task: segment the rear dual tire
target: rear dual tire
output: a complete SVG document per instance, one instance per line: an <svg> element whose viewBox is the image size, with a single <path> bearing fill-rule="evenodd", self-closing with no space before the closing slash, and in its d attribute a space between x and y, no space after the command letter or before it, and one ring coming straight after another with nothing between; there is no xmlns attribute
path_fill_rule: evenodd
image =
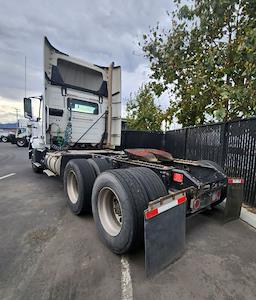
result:
<svg viewBox="0 0 256 300"><path fill-rule="evenodd" d="M67 198L67 202L71 210L75 215L79 215L85 213L91 213L91 195L93 186L96 176L93 168L86 159L75 159L69 161L65 168L64 175L64 190Z"/></svg>
<svg viewBox="0 0 256 300"><path fill-rule="evenodd" d="M79 215L91 212L91 197L93 185L97 176L102 172L112 168L112 164L105 158L93 158L91 159L74 159L69 161L65 168L64 175L64 188L67 199L68 204L71 210L74 214Z"/></svg>
<svg viewBox="0 0 256 300"><path fill-rule="evenodd" d="M91 158L86 160L89 162L89 163L93 168L95 172L96 176L97 176L103 172L107 170L113 169L112 164L107 158L94 157L96 158Z"/></svg>
<svg viewBox="0 0 256 300"><path fill-rule="evenodd" d="M137 167L139 168L118 169L102 173L96 180L92 192L92 211L97 230L101 239L114 253L122 254L137 248L143 242L144 230L144 210L148 207L148 202L167 194L164 184L158 176L150 169Z"/></svg>
<svg viewBox="0 0 256 300"><path fill-rule="evenodd" d="M92 210L95 223L98 233L103 243L115 253L122 254L132 250L142 244L144 235L144 211L148 206L148 202L156 199L167 194L166 188L160 178L151 169L140 167L134 168L109 170L112 164L96 160L77 159L68 161L64 173L64 187L69 207L74 214L79 215L83 213L90 213ZM107 169L108 171L99 174L97 173ZM94 166L97 161L97 167Z"/></svg>

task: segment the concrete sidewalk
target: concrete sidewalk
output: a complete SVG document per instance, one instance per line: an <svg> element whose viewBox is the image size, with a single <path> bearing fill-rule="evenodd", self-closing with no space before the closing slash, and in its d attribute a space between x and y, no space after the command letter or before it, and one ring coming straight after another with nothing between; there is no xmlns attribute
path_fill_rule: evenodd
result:
<svg viewBox="0 0 256 300"><path fill-rule="evenodd" d="M256 229L256 214L251 212L246 208L242 207L240 216L241 220L242 220L248 224Z"/></svg>

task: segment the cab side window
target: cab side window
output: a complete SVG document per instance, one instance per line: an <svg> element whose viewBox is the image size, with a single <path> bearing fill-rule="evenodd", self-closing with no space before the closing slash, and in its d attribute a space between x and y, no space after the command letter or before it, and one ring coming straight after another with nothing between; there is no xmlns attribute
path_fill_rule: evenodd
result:
<svg viewBox="0 0 256 300"><path fill-rule="evenodd" d="M84 113L98 115L99 113L99 107L97 103L71 98L69 98L68 101L68 107L74 112Z"/></svg>

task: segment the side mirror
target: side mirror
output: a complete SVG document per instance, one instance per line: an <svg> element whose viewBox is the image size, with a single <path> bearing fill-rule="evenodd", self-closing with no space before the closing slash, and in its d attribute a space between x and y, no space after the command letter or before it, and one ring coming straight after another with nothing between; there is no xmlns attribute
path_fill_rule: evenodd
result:
<svg viewBox="0 0 256 300"><path fill-rule="evenodd" d="M24 98L24 117L27 118L31 119L32 117L32 108L31 99L29 98Z"/></svg>

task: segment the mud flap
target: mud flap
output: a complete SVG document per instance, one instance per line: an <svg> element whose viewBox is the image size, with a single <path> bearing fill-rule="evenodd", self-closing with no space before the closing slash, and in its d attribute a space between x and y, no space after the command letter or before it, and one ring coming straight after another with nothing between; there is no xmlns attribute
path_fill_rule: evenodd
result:
<svg viewBox="0 0 256 300"><path fill-rule="evenodd" d="M227 194L225 207L224 210L224 222L227 222L238 219L240 216L241 209L243 200L244 188L244 180L241 178L228 178Z"/></svg>
<svg viewBox="0 0 256 300"><path fill-rule="evenodd" d="M144 222L145 256L145 269L147 277L151 277L182 256L185 248L186 201L186 193L184 190L173 194L171 194L156 200L149 203L149 207L144 213Z"/></svg>

